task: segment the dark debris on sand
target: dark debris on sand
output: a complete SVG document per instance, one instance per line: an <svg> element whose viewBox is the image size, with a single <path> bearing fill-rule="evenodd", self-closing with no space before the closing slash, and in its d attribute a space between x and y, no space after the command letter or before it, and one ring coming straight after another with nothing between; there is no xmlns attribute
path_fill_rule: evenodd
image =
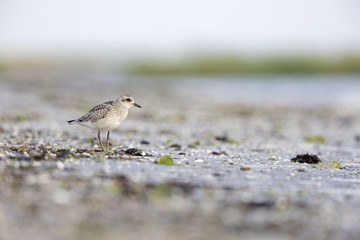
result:
<svg viewBox="0 0 360 240"><path fill-rule="evenodd" d="M130 148L126 150L125 149L125 153L132 156L144 156L146 155L142 150L134 148Z"/></svg>
<svg viewBox="0 0 360 240"><path fill-rule="evenodd" d="M307 154L299 154L294 158L291 159L292 162L305 163L312 164L316 164L322 161L320 159L317 155L313 154L305 153Z"/></svg>

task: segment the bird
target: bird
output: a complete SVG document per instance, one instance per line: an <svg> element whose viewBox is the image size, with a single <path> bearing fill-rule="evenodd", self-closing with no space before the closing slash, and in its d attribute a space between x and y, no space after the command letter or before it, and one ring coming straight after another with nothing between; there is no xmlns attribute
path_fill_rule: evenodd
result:
<svg viewBox="0 0 360 240"><path fill-rule="evenodd" d="M114 101L108 101L101 104L95 106L87 113L79 118L67 121L71 125L77 124L79 125L98 130L98 134L97 136L103 152L107 152L109 149L109 145L110 131L118 128L121 124L126 118L129 110L133 105L139 108L143 108L135 102L133 97L127 94L123 94ZM107 135L106 150L104 148L101 138L101 131L108 131Z"/></svg>

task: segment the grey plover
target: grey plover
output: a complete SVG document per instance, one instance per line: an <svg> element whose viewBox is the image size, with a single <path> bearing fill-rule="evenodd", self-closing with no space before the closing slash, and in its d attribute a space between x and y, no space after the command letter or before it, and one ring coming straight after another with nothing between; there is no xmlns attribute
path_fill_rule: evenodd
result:
<svg viewBox="0 0 360 240"><path fill-rule="evenodd" d="M133 106L140 108L142 107L134 101L133 97L127 94L123 94L114 101L108 101L98 105L94 107L86 114L77 119L67 121L70 125L77 124L98 130L98 134L97 136L100 143L101 147L104 152L109 150L109 143L110 131L119 127L122 122L124 121L128 114L129 109ZM108 131L107 136L106 151L104 148L101 138L101 131Z"/></svg>

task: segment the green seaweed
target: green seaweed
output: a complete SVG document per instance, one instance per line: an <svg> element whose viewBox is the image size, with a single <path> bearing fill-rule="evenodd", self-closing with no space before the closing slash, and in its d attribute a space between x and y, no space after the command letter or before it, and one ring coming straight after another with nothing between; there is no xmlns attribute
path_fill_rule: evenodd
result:
<svg viewBox="0 0 360 240"><path fill-rule="evenodd" d="M334 161L330 163L325 163L321 162L314 165L315 166L319 168L334 169L341 169L342 167L340 163L336 161Z"/></svg>
<svg viewBox="0 0 360 240"><path fill-rule="evenodd" d="M223 162L223 165L234 165L234 163L230 162Z"/></svg>
<svg viewBox="0 0 360 240"><path fill-rule="evenodd" d="M305 136L304 139L306 142L312 143L325 144L326 140L325 142L325 138L319 135L315 135L317 136Z"/></svg>
<svg viewBox="0 0 360 240"><path fill-rule="evenodd" d="M67 154L65 157L65 158L70 159L74 159L77 157L72 154Z"/></svg>
<svg viewBox="0 0 360 240"><path fill-rule="evenodd" d="M171 156L168 155L163 157L158 161L158 164L163 165L175 166L173 159Z"/></svg>

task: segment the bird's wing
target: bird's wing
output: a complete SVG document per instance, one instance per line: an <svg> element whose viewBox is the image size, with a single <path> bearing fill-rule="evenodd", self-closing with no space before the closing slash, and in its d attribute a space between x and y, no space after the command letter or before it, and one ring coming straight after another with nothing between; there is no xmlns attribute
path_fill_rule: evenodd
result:
<svg viewBox="0 0 360 240"><path fill-rule="evenodd" d="M107 101L109 102L105 102L94 107L86 114L78 119L79 122L86 122L90 121L93 122L103 118L106 117L106 116L112 108L112 106L114 103L114 101Z"/></svg>

